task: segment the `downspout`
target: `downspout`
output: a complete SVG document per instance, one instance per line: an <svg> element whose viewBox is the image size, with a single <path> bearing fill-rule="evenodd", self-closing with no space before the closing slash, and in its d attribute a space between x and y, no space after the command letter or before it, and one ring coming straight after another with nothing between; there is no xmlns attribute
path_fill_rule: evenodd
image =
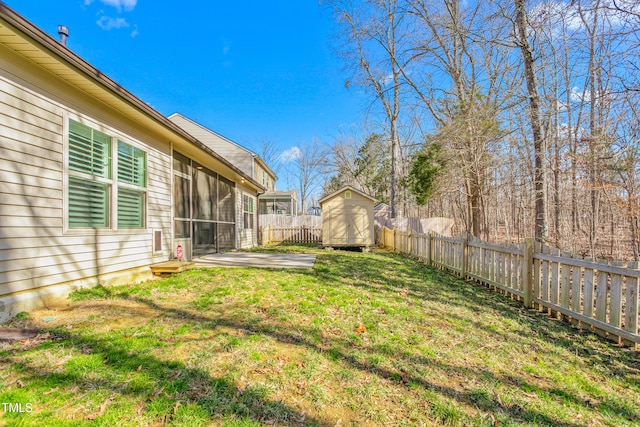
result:
<svg viewBox="0 0 640 427"><path fill-rule="evenodd" d="M170 141L170 189L170 204L171 208L170 217L170 248L169 253L168 260L171 260L174 253L175 243L175 200L174 193L175 189L174 170L174 145L173 141Z"/></svg>

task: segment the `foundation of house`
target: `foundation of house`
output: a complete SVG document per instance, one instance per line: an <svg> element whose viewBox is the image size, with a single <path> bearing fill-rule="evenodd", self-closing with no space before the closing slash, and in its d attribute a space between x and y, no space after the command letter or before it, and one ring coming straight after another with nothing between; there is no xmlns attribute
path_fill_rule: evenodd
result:
<svg viewBox="0 0 640 427"><path fill-rule="evenodd" d="M66 309L72 305L67 296L74 291L84 288L90 288L98 285L107 286L115 286L141 282L153 279L153 274L149 265L132 269L125 270L58 284L10 294L0 295L0 324L7 322L21 312L27 312L38 309Z"/></svg>

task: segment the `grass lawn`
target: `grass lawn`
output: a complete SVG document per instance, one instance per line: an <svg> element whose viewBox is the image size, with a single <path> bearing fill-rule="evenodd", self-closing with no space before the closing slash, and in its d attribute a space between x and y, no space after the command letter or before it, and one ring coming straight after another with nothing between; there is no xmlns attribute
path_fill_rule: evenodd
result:
<svg viewBox="0 0 640 427"><path fill-rule="evenodd" d="M510 426L640 426L640 355L523 308L514 301L390 252L363 253L315 250L318 254L314 270L200 269L137 285L90 289L72 294L73 308L67 311L41 311L24 314L5 327L35 326L43 332L34 340L0 345L0 402L29 404L30 412L0 411L0 425L99 425L110 426L185 425L257 426L262 425L361 426L447 425ZM271 251L300 252L310 248L270 247Z"/></svg>

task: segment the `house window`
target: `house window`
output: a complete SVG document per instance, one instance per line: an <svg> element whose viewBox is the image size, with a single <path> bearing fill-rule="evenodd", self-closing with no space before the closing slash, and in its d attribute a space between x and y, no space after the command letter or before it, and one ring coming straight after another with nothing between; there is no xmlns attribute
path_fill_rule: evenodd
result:
<svg viewBox="0 0 640 427"><path fill-rule="evenodd" d="M69 181L69 228L105 228L109 227L109 185L99 182L95 182L86 179L70 176Z"/></svg>
<svg viewBox="0 0 640 427"><path fill-rule="evenodd" d="M105 134L74 121L70 121L69 134L69 228L76 228L82 227L105 228L110 227L109 216L109 204L111 181L111 138Z"/></svg>
<svg viewBox="0 0 640 427"><path fill-rule="evenodd" d="M252 229L254 221L254 199L248 195L243 195L243 221L245 229Z"/></svg>
<svg viewBox="0 0 640 427"><path fill-rule="evenodd" d="M122 141L118 141L118 165L117 169L118 177L118 198L117 202L118 206L118 228L144 228L145 209L145 196L147 168L146 165L146 154L145 152Z"/></svg>
<svg viewBox="0 0 640 427"><path fill-rule="evenodd" d="M68 222L69 228L112 228L111 213L113 212L111 205L115 198L118 228L144 228L146 197L146 152L121 141L116 142L111 136L70 119L69 126L69 139ZM112 155L115 147L117 154L115 160ZM112 178L113 170L117 175L116 180Z"/></svg>

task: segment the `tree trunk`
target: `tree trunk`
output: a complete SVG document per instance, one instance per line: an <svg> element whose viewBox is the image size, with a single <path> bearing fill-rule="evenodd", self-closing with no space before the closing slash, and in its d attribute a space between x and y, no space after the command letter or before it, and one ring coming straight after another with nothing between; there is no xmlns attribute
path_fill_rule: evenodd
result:
<svg viewBox="0 0 640 427"><path fill-rule="evenodd" d="M534 67L534 60L532 50L528 40L527 21L525 5L525 0L514 0L516 9L516 23L519 45L523 60L524 72L529 98L529 111L533 141L535 162L534 169L535 209L535 239L543 242L547 240L548 231L547 222L547 199L546 195L547 189L546 152L540 117L540 100Z"/></svg>

